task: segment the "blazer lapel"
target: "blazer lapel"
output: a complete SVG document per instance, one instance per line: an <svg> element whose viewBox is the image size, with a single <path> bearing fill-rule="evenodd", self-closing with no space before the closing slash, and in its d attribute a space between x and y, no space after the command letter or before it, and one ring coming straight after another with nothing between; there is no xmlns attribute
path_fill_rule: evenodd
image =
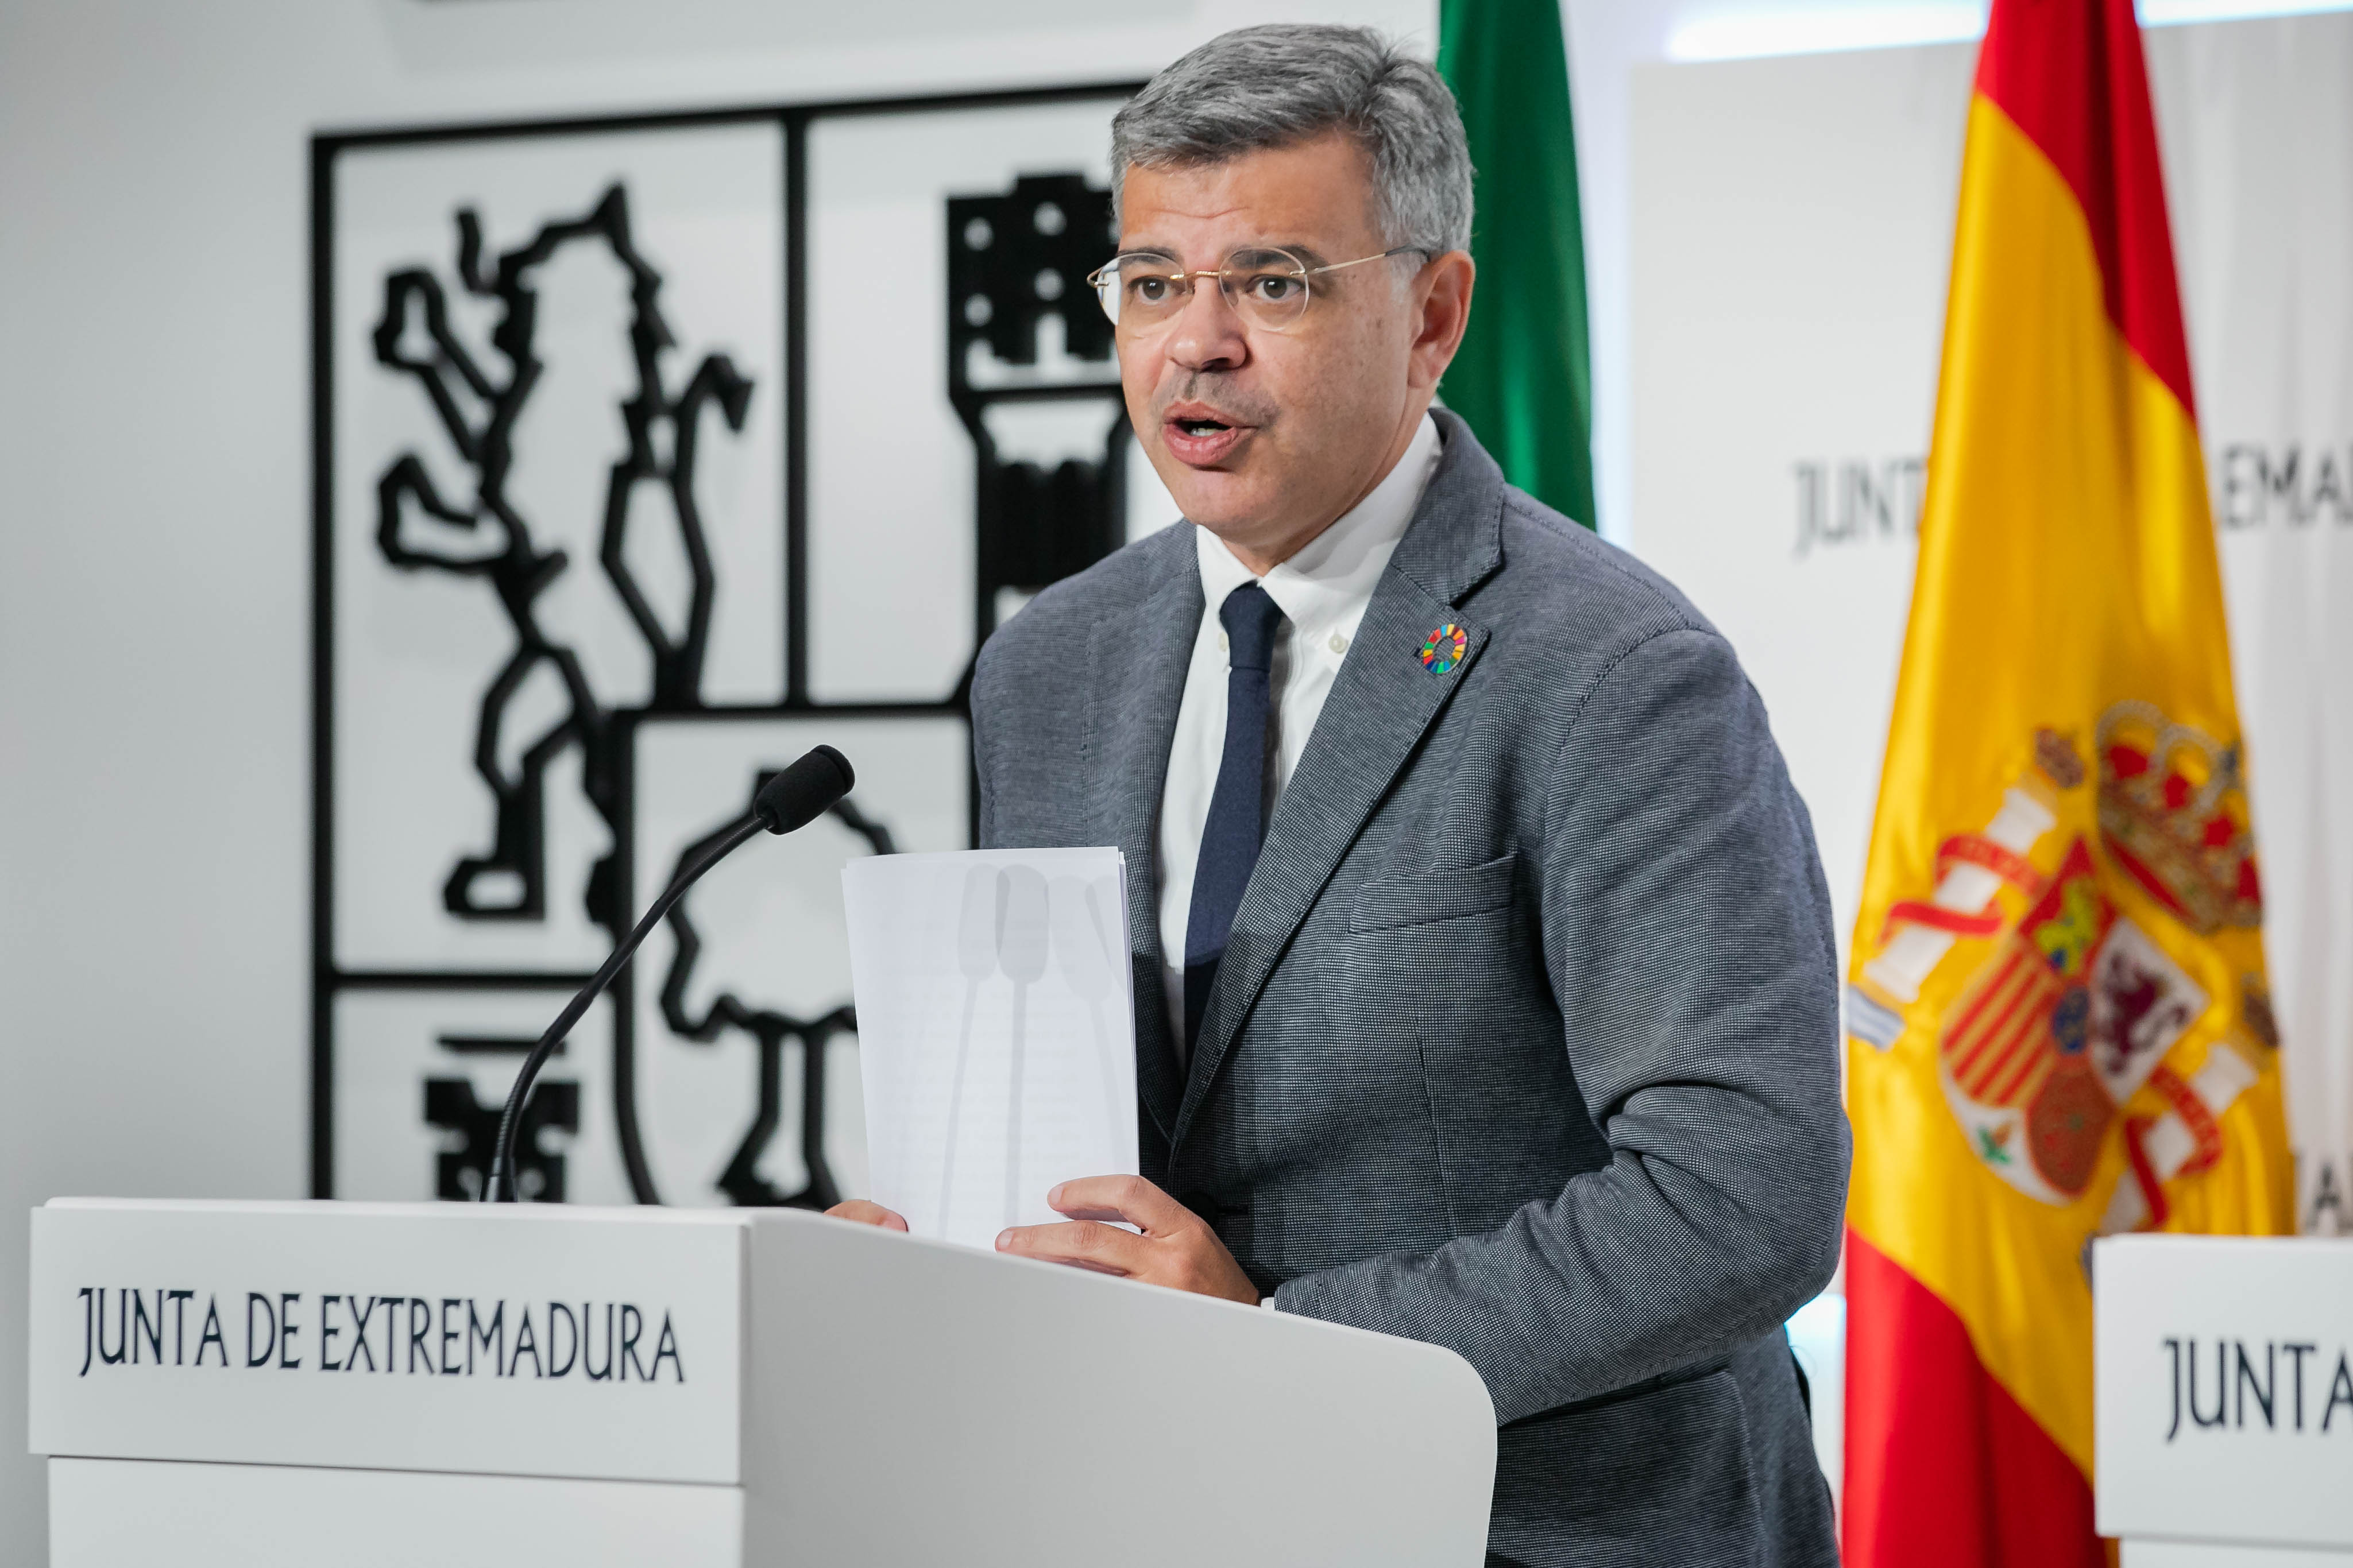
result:
<svg viewBox="0 0 2353 1568"><path fill-rule="evenodd" d="M1135 1016L1138 1095L1165 1139L1173 1132L1182 1088L1164 995L1156 868L1156 826L1179 705L1200 618L1203 598L1189 526L1167 530L1166 556L1146 596L1098 623L1089 642L1089 668L1092 672L1089 735L1089 771L1101 778L1095 842L1117 846L1125 858L1129 936Z"/></svg>
<svg viewBox="0 0 2353 1568"><path fill-rule="evenodd" d="M1169 1135L1180 1142L1265 983L1348 847L1489 641L1488 630L1464 616L1456 605L1499 566L1504 477L1459 419L1438 411L1446 453L1377 589L1294 774L1279 799L1255 869L1238 909ZM1434 631L1451 622L1465 636L1462 656L1443 672L1421 661L1419 648Z"/></svg>

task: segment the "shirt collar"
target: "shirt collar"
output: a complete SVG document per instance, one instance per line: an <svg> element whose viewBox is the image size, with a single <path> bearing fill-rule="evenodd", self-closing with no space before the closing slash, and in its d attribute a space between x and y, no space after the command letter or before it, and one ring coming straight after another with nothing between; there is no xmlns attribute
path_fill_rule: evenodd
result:
<svg viewBox="0 0 2353 1568"><path fill-rule="evenodd" d="M1196 524L1197 554L1206 605L1213 616L1231 590L1256 578L1289 620L1304 647L1335 633L1351 639L1388 560L1411 522L1425 489L1443 452L1436 424L1426 412L1402 457L1362 500L1292 556L1259 578L1235 558L1220 538L1208 529Z"/></svg>

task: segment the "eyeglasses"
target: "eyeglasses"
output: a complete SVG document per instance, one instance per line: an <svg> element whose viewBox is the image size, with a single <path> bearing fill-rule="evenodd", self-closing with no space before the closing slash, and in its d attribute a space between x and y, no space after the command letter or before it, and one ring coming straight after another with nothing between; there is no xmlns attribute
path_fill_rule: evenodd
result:
<svg viewBox="0 0 2353 1568"><path fill-rule="evenodd" d="M1198 279L1215 278L1225 301L1248 325L1274 331L1289 331L1303 316L1314 291L1309 280L1314 277L1407 254L1429 255L1424 247L1407 246L1349 261L1312 268L1292 252L1269 247L1236 249L1214 270L1187 271L1166 256L1135 253L1119 255L1088 276L1103 309L1118 331L1128 333L1150 332L1168 324L1187 306Z"/></svg>

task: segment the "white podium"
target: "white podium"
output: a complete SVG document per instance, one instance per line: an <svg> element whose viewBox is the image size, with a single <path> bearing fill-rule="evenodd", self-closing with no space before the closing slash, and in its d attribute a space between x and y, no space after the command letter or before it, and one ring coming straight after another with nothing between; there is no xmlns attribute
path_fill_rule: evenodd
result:
<svg viewBox="0 0 2353 1568"><path fill-rule="evenodd" d="M1492 1405L1469 1364L1440 1348L789 1212L58 1200L33 1213L29 1446L50 1458L51 1567L235 1563L242 1568L664 1564L1167 1564L1230 1562L1474 1568L1482 1557L1496 1446Z"/></svg>
<svg viewBox="0 0 2353 1568"><path fill-rule="evenodd" d="M2127 1236L2094 1243L2096 1520L2101 1534L2121 1537L2124 1568L2353 1568L2353 1240Z"/></svg>

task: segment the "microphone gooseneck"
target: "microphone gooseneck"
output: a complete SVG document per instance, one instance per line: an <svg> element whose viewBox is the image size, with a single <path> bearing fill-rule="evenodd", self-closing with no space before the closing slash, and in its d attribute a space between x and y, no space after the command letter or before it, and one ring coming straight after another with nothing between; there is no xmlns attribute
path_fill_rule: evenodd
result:
<svg viewBox="0 0 2353 1568"><path fill-rule="evenodd" d="M779 836L804 826L849 794L856 779L849 761L831 746L818 745L771 779L758 790L750 810L697 860L683 868L582 989L569 1002L525 1057L505 1102L481 1195L485 1202L517 1201L519 1194L513 1147L522 1110L543 1066L597 997L602 994L648 936L697 879L762 829Z"/></svg>

